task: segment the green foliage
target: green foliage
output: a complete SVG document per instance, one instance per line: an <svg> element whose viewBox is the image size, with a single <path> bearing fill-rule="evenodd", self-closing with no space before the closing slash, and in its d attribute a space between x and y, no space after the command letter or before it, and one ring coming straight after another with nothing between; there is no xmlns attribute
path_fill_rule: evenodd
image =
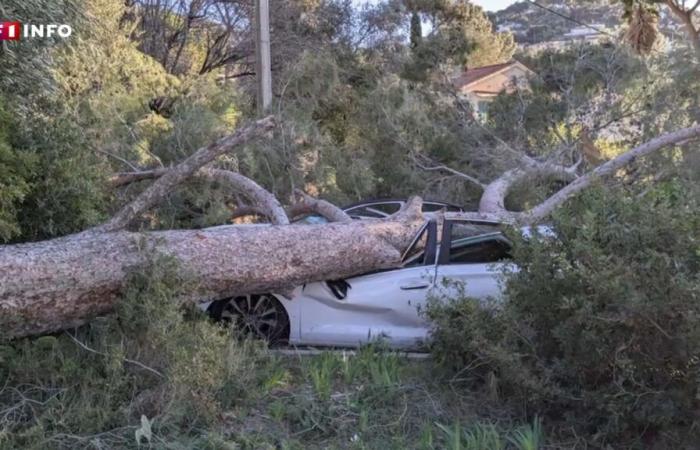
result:
<svg viewBox="0 0 700 450"><path fill-rule="evenodd" d="M543 439L542 423L539 417L536 417L532 424L515 430L512 435L507 439L511 442L520 450L538 450L544 444Z"/></svg>
<svg viewBox="0 0 700 450"><path fill-rule="evenodd" d="M648 84L644 87L647 92L638 92L639 84L649 81L649 70L631 53L607 42L599 45L587 44L575 45L563 50L544 50L534 56L520 58L533 72L528 88L500 94L489 107L488 122L497 135L518 148L526 148L534 154L542 154L543 150L574 141L583 125L594 128L608 120L619 120L630 106L629 99L634 98L639 104L649 97ZM590 112L599 102L606 105L605 110ZM520 126L512 126L515 120Z"/></svg>
<svg viewBox="0 0 700 450"><path fill-rule="evenodd" d="M25 196L18 212L19 221L23 240L34 240L48 238L76 232L98 223L105 217L106 195L104 174L106 167L86 139L82 129L69 117L57 110L56 117L37 116L33 114L23 118L19 128L23 130L23 134L15 139L15 145L34 155L37 161L31 182L32 189ZM53 103L49 108L58 106Z"/></svg>
<svg viewBox="0 0 700 450"><path fill-rule="evenodd" d="M444 444L443 448L451 450L504 450L509 447L518 450L537 450L543 447L544 441L540 418L535 418L532 425L528 425L509 430L504 430L492 423L477 423L470 427L463 427L459 422L450 427L437 423L437 428L442 432L444 439ZM513 446L507 446L508 442Z"/></svg>
<svg viewBox="0 0 700 450"><path fill-rule="evenodd" d="M55 87L53 78L50 73L52 59L51 52L67 43L58 37L40 39L23 39L15 41L5 41L0 48L0 58L3 62L0 66L0 93L6 96L10 95L13 102L28 96L33 96L44 90L51 90ZM4 20L19 21L23 23L46 23L69 24L76 30L82 27L85 19L81 10L82 2L78 0L4 0L0 6L0 16Z"/></svg>
<svg viewBox="0 0 700 450"><path fill-rule="evenodd" d="M36 160L32 154L16 150L11 146L9 133L14 124L12 119L5 109L0 98L0 242L6 242L20 233L17 215L19 205L32 187L29 182Z"/></svg>
<svg viewBox="0 0 700 450"><path fill-rule="evenodd" d="M477 67L509 61L515 50L513 36L508 33L494 32L492 23L480 7L461 0L440 1L426 0L407 1L412 12L411 19L411 56L405 65L402 74L404 78L415 81L425 81L438 69L445 65ZM432 29L428 35L422 38L417 34L421 28L414 25L420 12L431 19Z"/></svg>
<svg viewBox="0 0 700 450"><path fill-rule="evenodd" d="M492 308L483 307L480 300L468 297L466 293L467 286L459 283L452 283L452 289L458 294L450 298L442 293L429 298L428 305L424 312L425 316L434 326L431 336L431 352L437 364L457 372L467 367L472 377L476 372L485 381L493 368L488 365L490 361L487 356L481 357L482 349L489 349L502 338L504 328L507 324L499 314L495 314ZM484 360L487 364L483 365Z"/></svg>
<svg viewBox="0 0 700 450"><path fill-rule="evenodd" d="M184 314L179 298L183 285L188 282L178 265L168 258L156 256L147 265L134 269L115 316L101 319L73 333L15 341L0 347L0 375L5 381L0 396L0 448L73 448L87 444L115 448L137 448L138 442L159 442L165 446L188 442L215 442L216 435L198 430L219 417L223 410L238 406L247 398L249 389L257 385L260 372L265 370L267 360L258 344L251 342L237 342L230 331L211 323L194 310Z"/></svg>
<svg viewBox="0 0 700 450"><path fill-rule="evenodd" d="M469 430L462 429L460 425L456 424L452 427L448 427L438 424L438 426L445 435L446 439L446 448L452 450L476 450L483 449L504 450L504 442L498 430L492 424L478 424Z"/></svg>
<svg viewBox="0 0 700 450"><path fill-rule="evenodd" d="M698 238L697 198L684 196L681 185L670 185L639 197L627 192L594 189L556 214L554 223L558 239L537 236L528 240L512 236L516 241L514 259L521 270L508 276L506 303L496 308L483 308L467 297L437 308L430 314L436 325L434 348L444 366L482 380L489 389L496 388L501 397L524 401L529 409L541 410L552 420L565 419L597 445L640 438L658 441L697 442L693 431L695 398L699 389L697 378L698 319L700 311L700 249Z"/></svg>

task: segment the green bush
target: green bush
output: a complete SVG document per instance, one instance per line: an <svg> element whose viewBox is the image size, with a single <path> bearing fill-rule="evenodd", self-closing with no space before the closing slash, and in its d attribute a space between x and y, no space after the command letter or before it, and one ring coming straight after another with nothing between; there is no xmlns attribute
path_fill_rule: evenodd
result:
<svg viewBox="0 0 700 450"><path fill-rule="evenodd" d="M700 349L700 222L697 199L683 195L683 189L669 184L641 197L628 192L595 189L575 200L553 218L557 239L536 236L527 240L514 233L514 259L521 271L508 275L505 304L497 308L482 308L476 301L465 296L446 303L434 301L427 314L435 324L433 349L442 365L480 378L504 397L524 402L526 410L569 421L597 445L606 442L653 442L674 439L678 442L693 442L699 391Z"/></svg>
<svg viewBox="0 0 700 450"><path fill-rule="evenodd" d="M36 156L30 153L19 151L11 146L11 131L16 125L11 116L6 110L4 98L0 97L0 243L6 242L20 233L20 228L18 222L18 212L19 206L24 198L31 189L30 179L36 165Z"/></svg>
<svg viewBox="0 0 700 450"><path fill-rule="evenodd" d="M201 313L180 303L181 286L190 281L173 260L159 256L132 272L115 315L94 320L90 325L53 336L17 340L0 346L0 379L4 380L0 393L0 449L125 448L136 448L147 442L170 448L178 443L193 442L192 447L204 448L206 442L217 440L217 427L209 427L224 411L241 405L256 393L261 373L266 370L268 358L258 343L236 341L231 331L211 322Z"/></svg>

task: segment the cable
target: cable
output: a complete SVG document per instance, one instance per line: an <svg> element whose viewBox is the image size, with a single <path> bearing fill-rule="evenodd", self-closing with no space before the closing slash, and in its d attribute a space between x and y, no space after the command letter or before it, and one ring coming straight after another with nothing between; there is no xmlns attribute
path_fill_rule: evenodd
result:
<svg viewBox="0 0 700 450"><path fill-rule="evenodd" d="M580 21L571 17L565 15L557 11L545 6L540 4L533 0L526 0L527 2L532 4L548 12L570 21L579 25L590 29L597 32L611 37L616 37L606 31Z"/></svg>

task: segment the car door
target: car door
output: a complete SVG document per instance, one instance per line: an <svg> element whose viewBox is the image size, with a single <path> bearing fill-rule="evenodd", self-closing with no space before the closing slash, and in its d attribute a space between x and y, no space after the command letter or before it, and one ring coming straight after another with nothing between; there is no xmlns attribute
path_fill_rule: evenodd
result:
<svg viewBox="0 0 700 450"><path fill-rule="evenodd" d="M498 228L497 224L477 223L462 221L446 221L443 230L442 237L439 248L438 263L436 273L436 292L447 298L464 295L485 300L490 299L497 299L501 297L503 280L503 271L514 266L509 262L511 244Z"/></svg>
<svg viewBox="0 0 700 450"><path fill-rule="evenodd" d="M435 222L430 222L418 236L404 256L404 266L398 269L375 272L332 282L312 283L304 287L299 298L301 307L301 343L308 345L356 346L379 338L388 340L390 345L396 347L413 347L426 336L427 331L418 311L426 302L427 294L434 284L437 228Z"/></svg>

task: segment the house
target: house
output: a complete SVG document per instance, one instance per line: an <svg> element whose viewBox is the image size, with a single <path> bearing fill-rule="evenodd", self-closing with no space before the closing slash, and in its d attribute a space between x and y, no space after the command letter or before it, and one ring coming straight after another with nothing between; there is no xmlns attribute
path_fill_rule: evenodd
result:
<svg viewBox="0 0 700 450"><path fill-rule="evenodd" d="M513 60L504 63L467 69L453 80L460 96L469 101L472 107L480 116L484 116L488 110L488 106L498 94L504 91L511 92L517 87L528 87L528 77L535 75L532 71L518 61Z"/></svg>

